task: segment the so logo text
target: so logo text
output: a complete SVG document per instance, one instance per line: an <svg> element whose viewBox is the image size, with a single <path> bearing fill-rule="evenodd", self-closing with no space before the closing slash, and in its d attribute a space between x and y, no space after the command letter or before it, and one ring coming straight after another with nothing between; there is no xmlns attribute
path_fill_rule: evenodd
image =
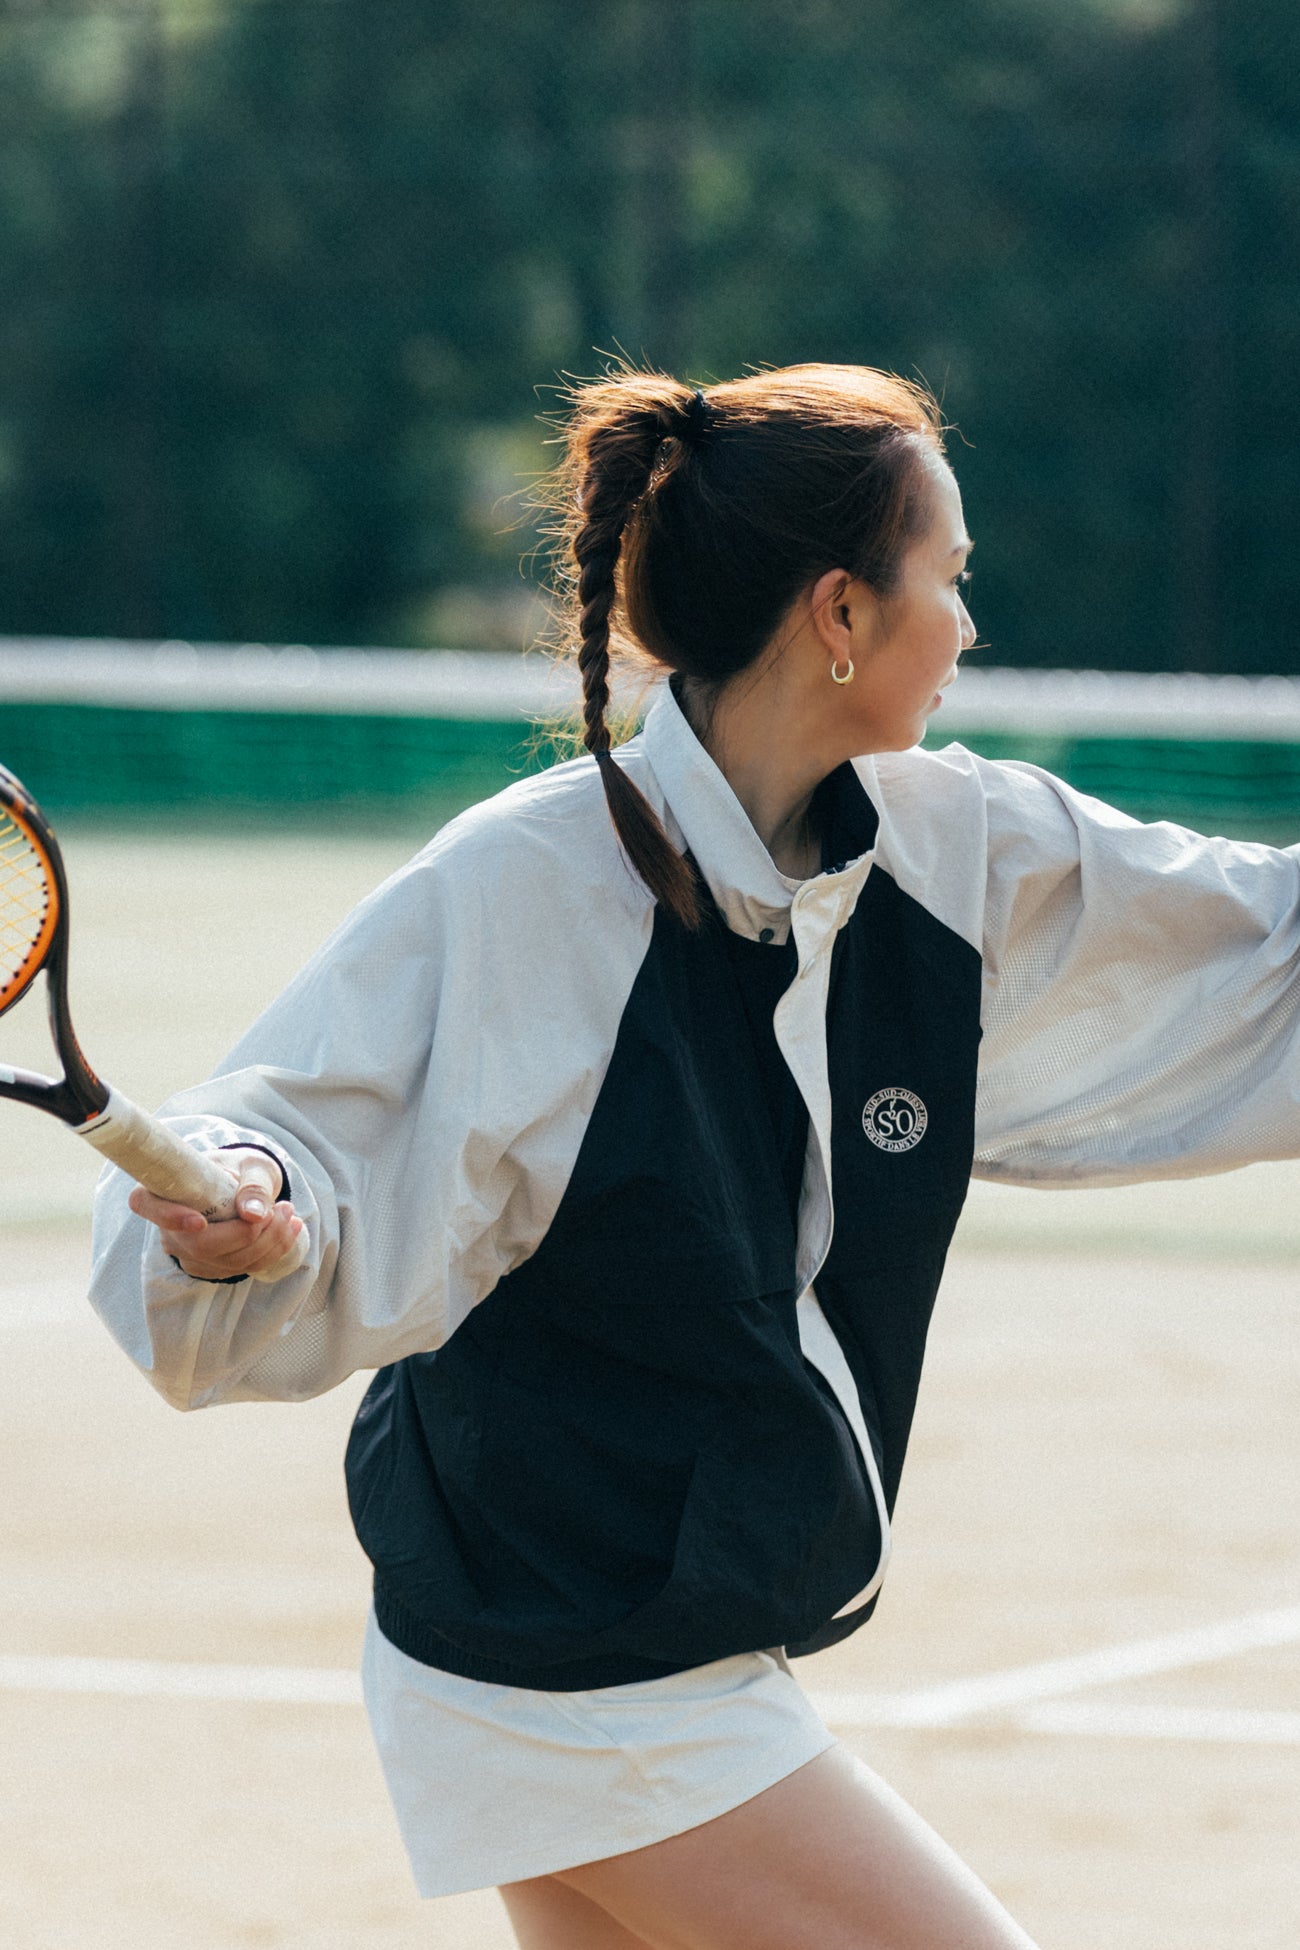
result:
<svg viewBox="0 0 1300 1950"><path fill-rule="evenodd" d="M914 1148L924 1136L928 1123L928 1113L922 1100L911 1091L897 1086L877 1091L863 1108L862 1122L865 1135L875 1146L888 1153L900 1153Z"/></svg>

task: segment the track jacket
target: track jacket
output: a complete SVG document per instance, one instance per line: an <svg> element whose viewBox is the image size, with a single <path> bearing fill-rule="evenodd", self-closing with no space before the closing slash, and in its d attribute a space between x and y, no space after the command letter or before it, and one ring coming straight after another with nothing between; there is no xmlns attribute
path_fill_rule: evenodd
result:
<svg viewBox="0 0 1300 1950"><path fill-rule="evenodd" d="M1025 1184L1109 1183L1209 1172L1300 1151L1296 1034L1299 879L1295 854L1138 824L1027 765L986 762L959 748L877 756L843 766L821 790L834 859L806 883L781 875L666 688L620 758L697 864L711 899L705 927L688 934L660 910L620 853L594 762L583 758L522 782L461 817L357 909L206 1084L172 1099L169 1116L200 1147L254 1140L280 1155L313 1246L304 1267L273 1286L189 1280L124 1204L130 1184L110 1168L98 1194L94 1303L129 1354L176 1406L314 1396L359 1368L377 1368L348 1449L349 1491L385 1634L416 1659L468 1677L559 1690L630 1682L771 1644L816 1650L864 1620L880 1588L931 1308L970 1174ZM793 944L797 971L774 1009L775 1038L808 1112L802 1186L794 1215L724 932Z"/></svg>

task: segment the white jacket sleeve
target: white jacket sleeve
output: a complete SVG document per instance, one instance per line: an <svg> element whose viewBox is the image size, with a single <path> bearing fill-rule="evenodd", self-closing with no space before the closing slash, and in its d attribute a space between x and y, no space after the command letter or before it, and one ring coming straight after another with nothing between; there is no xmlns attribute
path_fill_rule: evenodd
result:
<svg viewBox="0 0 1300 1950"><path fill-rule="evenodd" d="M108 1168L97 1191L92 1302L117 1340L168 1401L183 1409L221 1401L302 1398L322 1392L352 1372L439 1346L503 1275L533 1251L551 1222L596 1097L647 919L607 892L601 930L571 926L556 888L586 899L582 852L565 817L507 820L494 802L459 821L358 909L250 1031L213 1079L170 1100L163 1115L200 1147L253 1141L280 1156L312 1244L305 1265L276 1283L211 1283L188 1278L163 1252L157 1230L128 1211L129 1179Z"/></svg>
<svg viewBox="0 0 1300 1950"><path fill-rule="evenodd" d="M984 923L985 984L975 1167L977 1176L1029 1184L1115 1183L1216 1172L1257 1160L1300 1155L1300 863L1296 851L1207 839L1168 824L1142 825L1027 765L977 763L988 810L988 875Z"/></svg>

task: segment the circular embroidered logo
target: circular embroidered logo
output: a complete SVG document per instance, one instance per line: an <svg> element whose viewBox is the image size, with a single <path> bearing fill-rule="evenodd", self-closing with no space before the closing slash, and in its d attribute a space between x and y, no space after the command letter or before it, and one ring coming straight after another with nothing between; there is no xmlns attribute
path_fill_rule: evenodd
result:
<svg viewBox="0 0 1300 1950"><path fill-rule="evenodd" d="M878 1091L865 1105L862 1116L863 1128L868 1139L879 1148L890 1153L906 1152L917 1145L925 1133L928 1123L928 1113L922 1100L909 1090L893 1087Z"/></svg>

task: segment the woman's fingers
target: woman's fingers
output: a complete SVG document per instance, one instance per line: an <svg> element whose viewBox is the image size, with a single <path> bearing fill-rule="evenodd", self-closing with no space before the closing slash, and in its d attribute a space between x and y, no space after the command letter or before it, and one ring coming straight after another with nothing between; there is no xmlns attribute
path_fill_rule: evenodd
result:
<svg viewBox="0 0 1300 1950"><path fill-rule="evenodd" d="M288 1202L282 1202L262 1218L245 1219L239 1217L209 1223L201 1240L192 1233L179 1234L162 1230L162 1243L191 1277L215 1279L264 1274L284 1261L297 1263L300 1256L295 1250L304 1231L303 1221L295 1214Z"/></svg>
<svg viewBox="0 0 1300 1950"><path fill-rule="evenodd" d="M137 1184L129 1195L128 1203L132 1211L161 1229L182 1233L199 1233L206 1229L207 1222L199 1211L159 1197Z"/></svg>
<svg viewBox="0 0 1300 1950"><path fill-rule="evenodd" d="M206 1221L198 1211L158 1197L137 1185L129 1196L130 1209L158 1228L163 1249L175 1259L186 1274L197 1279L224 1280L236 1277L282 1277L301 1263L306 1254L307 1242L304 1223L287 1200L275 1200L283 1181L279 1166L264 1152L249 1150L225 1153L239 1178L232 1181L233 1217Z"/></svg>
<svg viewBox="0 0 1300 1950"><path fill-rule="evenodd" d="M273 1252L268 1248L267 1254L259 1262L253 1276L264 1281L274 1281L284 1278L304 1263L310 1251L310 1235L306 1222L292 1211L292 1207L286 1203L282 1209L288 1216L288 1242L282 1252Z"/></svg>

